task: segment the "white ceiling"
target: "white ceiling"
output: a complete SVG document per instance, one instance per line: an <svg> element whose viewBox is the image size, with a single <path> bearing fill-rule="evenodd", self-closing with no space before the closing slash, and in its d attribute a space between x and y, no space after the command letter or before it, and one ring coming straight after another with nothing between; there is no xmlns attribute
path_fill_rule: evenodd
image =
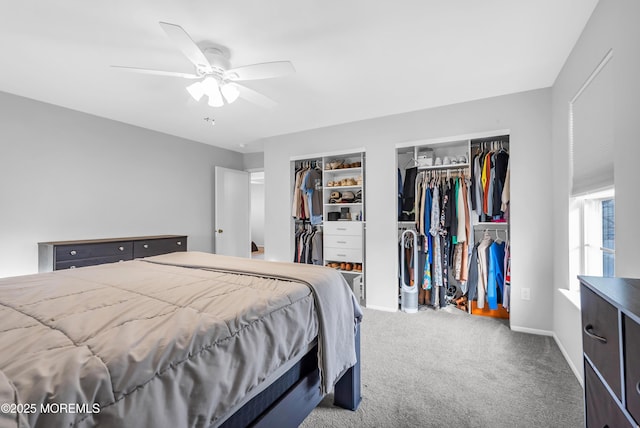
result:
<svg viewBox="0 0 640 428"><path fill-rule="evenodd" d="M340 1L281 0L106 1L0 0L3 9L0 18L0 90L177 136L242 152L262 150L261 138L515 92L551 86L595 6L598 0L362 0ZM241 99L232 104L216 109L192 100L184 88L192 81L176 78L134 74L111 69L110 64L193 73L193 67L158 25L159 20L181 25L201 47L211 43L228 47L232 67L262 62L290 60L298 72L293 76L245 83L280 103L275 109L264 109ZM208 125L202 118L215 117L216 126Z"/></svg>

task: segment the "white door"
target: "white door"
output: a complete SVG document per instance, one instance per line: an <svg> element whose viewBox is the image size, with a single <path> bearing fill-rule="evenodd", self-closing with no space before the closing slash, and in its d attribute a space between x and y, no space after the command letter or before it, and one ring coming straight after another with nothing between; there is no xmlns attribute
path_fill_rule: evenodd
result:
<svg viewBox="0 0 640 428"><path fill-rule="evenodd" d="M242 257L250 257L251 251L250 228L250 176L248 172L215 166L215 213L214 251L217 254Z"/></svg>

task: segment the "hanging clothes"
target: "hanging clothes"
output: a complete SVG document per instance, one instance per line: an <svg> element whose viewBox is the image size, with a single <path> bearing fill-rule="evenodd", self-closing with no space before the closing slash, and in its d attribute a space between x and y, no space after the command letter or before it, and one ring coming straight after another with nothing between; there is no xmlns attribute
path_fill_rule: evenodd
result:
<svg viewBox="0 0 640 428"><path fill-rule="evenodd" d="M475 202L474 209L478 216L481 216L483 212L483 195L482 172L483 170L481 165L482 153L475 155L473 167L474 175L474 188Z"/></svg>
<svg viewBox="0 0 640 428"><path fill-rule="evenodd" d="M303 183L307 174L310 170L310 164L306 163L298 168L295 173L292 206L292 216L297 219L302 220L309 220L311 217L311 212L309 200L303 189ZM320 194L320 207L322 203L322 197Z"/></svg>
<svg viewBox="0 0 640 428"><path fill-rule="evenodd" d="M418 169L417 167L407 168L405 172L405 177L402 194L403 196L403 204L402 211L401 220L410 221L415 221L415 182L417 175Z"/></svg>
<svg viewBox="0 0 640 428"><path fill-rule="evenodd" d="M415 202L414 209L416 226L416 230L419 235L423 234L423 218L422 211L424 208L422 199L423 197L423 182L420 175L416 176L415 185L416 188L415 193Z"/></svg>
<svg viewBox="0 0 640 428"><path fill-rule="evenodd" d="M462 244L463 248L462 263L464 267L468 266L469 246L469 241L473 239L469 237L472 235L471 230L471 225L469 216L469 212L470 208L468 203L469 199L467 181L463 179L462 182L462 211L464 214L464 229L465 239ZM463 268L462 274L460 279L464 285L467 279L468 273L468 269ZM463 293L467 291L465 290Z"/></svg>
<svg viewBox="0 0 640 428"><path fill-rule="evenodd" d="M432 274L433 286L437 288L443 286L443 280L442 263L440 239L440 222L439 218L440 214L440 206L439 189L437 186L433 188L433 198L431 214L431 227L429 232L433 239L433 261Z"/></svg>
<svg viewBox="0 0 640 428"><path fill-rule="evenodd" d="M479 309L487 307L492 310L499 304L508 305L509 293L507 275L509 267L508 244L494 241L487 231L479 241L473 226L479 222L503 222L507 212L503 211L503 198L509 199L509 152L495 141L482 141L482 148L472 142L473 150L467 166L444 168L430 168L417 172L417 168L407 168L404 183L399 179L399 203L402 194L402 219L413 219L418 236L418 260L411 260L413 253L406 253L406 260L410 260L410 265L402 266L408 276L413 277L412 272L419 273L420 278L419 303L429 302L437 308L453 302L459 307L458 297L463 296L468 300L477 299ZM430 295L422 290L430 290ZM490 142L491 148L485 147Z"/></svg>
<svg viewBox="0 0 640 428"><path fill-rule="evenodd" d="M484 308L487 292L487 287L489 263L489 253L488 255L489 248L493 241L488 232L485 232L483 239L481 240L477 250L478 264L478 275L477 300L477 307L481 309Z"/></svg>
<svg viewBox="0 0 640 428"><path fill-rule="evenodd" d="M295 173L292 206L292 217L299 219L302 219L302 213L301 209L302 205L301 196L301 192L300 188L302 181L302 174L307 170L304 168L298 168Z"/></svg>
<svg viewBox="0 0 640 428"><path fill-rule="evenodd" d="M478 248L481 242L477 242L473 247L469 261L468 282L467 280L468 292L468 297L469 301L476 299L479 282L479 271L478 252Z"/></svg>
<svg viewBox="0 0 640 428"><path fill-rule="evenodd" d="M483 201L482 210L484 214L488 213L488 198L490 182L491 174L491 153L489 152L484 155L482 167L482 181L483 197Z"/></svg>
<svg viewBox="0 0 640 428"><path fill-rule="evenodd" d="M323 255L322 251L323 245L322 232L314 227L307 224L306 226L302 226L295 232L294 239L294 258L293 262L300 263L322 265L323 259Z"/></svg>
<svg viewBox="0 0 640 428"><path fill-rule="evenodd" d="M472 205L482 221L501 221L505 220L504 214L507 209L507 205L509 198L508 182L509 158L508 150L503 147L503 142L497 141L493 141L491 150L487 151L478 151L478 154L473 156L472 175L472 183L474 186L474 191L472 199ZM479 199L483 202L478 204Z"/></svg>
<svg viewBox="0 0 640 428"><path fill-rule="evenodd" d="M442 210L444 218L444 222L442 226L446 231L446 234L451 237L452 243L455 243L455 235L457 231L457 222L455 208L455 184L453 180L449 179L446 182L446 202L443 196Z"/></svg>
<svg viewBox="0 0 640 428"><path fill-rule="evenodd" d="M502 210L502 193L503 195L507 175L509 159L509 154L504 150L500 150L495 155L495 171L492 202L493 201L492 211L494 215L498 215Z"/></svg>
<svg viewBox="0 0 640 428"><path fill-rule="evenodd" d="M423 190L424 194L424 206L422 218L423 222L423 229L426 251L423 280L423 288L429 291L432 287L432 281L431 266L433 262L433 237L430 232L431 228L431 214L433 197L432 196L431 182L426 174L424 176Z"/></svg>
<svg viewBox="0 0 640 428"><path fill-rule="evenodd" d="M467 216L465 207L466 197L466 187L464 184L464 180L457 178L456 181L456 207L457 229L456 237L457 239L457 243L461 243L466 241L467 237Z"/></svg>
<svg viewBox="0 0 640 428"><path fill-rule="evenodd" d="M511 304L511 246L509 245L509 241L507 241L504 248L504 294L502 297L502 307L509 311Z"/></svg>
<svg viewBox="0 0 640 428"><path fill-rule="evenodd" d="M507 212L507 207L510 200L510 159L507 163L507 172L506 170L504 185L501 197L501 206L500 210L503 212Z"/></svg>
<svg viewBox="0 0 640 428"><path fill-rule="evenodd" d="M486 306L489 274L489 247L493 240L477 243L473 230L473 223L477 221L477 214L472 206L472 196L481 187L472 185L471 176L458 175L465 172L461 168L457 171L422 171L417 174L415 181L414 201L415 225L419 240L418 260L412 262L412 266L403 266L407 271L417 269L421 276L420 290L430 290L430 301L427 294L419 294L419 303L423 304L423 297L436 308L445 306L460 296L473 297L478 296L481 302L480 307ZM498 286L501 302L503 299L504 282ZM490 180L493 174L489 171L484 176ZM497 272L504 272L504 269L492 271L492 279ZM406 253L406 259L410 261L412 254ZM486 159L491 162L486 154L482 154Z"/></svg>
<svg viewBox="0 0 640 428"><path fill-rule="evenodd" d="M447 304L451 297L461 289L459 282L468 278L468 247L464 243L468 238L468 214L464 211L468 209L467 201L469 197L464 179L459 177L444 178L433 172L420 172L415 178L415 225L420 239L418 269L422 272L421 283L421 290L436 290L431 295L431 300L435 307L441 307ZM461 238L460 247L452 241L458 233Z"/></svg>
<svg viewBox="0 0 640 428"><path fill-rule="evenodd" d="M317 265L323 265L323 235L321 230L317 230L313 236L312 240L311 253L311 258L312 264Z"/></svg>
<svg viewBox="0 0 640 428"><path fill-rule="evenodd" d="M504 293L504 261L505 243L503 242L494 241L489 247L489 263L487 283L487 297L489 309L494 310L498 310L498 304L502 302L502 297Z"/></svg>
<svg viewBox="0 0 640 428"><path fill-rule="evenodd" d="M322 172L315 168L311 168L303 172L301 182L300 189L303 195L306 196L306 205L308 209L307 217L312 225L318 225L322 223L323 206L322 191L318 189L319 186L322 181Z"/></svg>
<svg viewBox="0 0 640 428"><path fill-rule="evenodd" d="M448 290L449 280L450 248L449 230L450 224L450 212L449 203L450 191L447 180L445 183L445 187L442 192L441 208L440 219L439 238L441 249L442 282L442 286L445 291ZM443 294L441 290L440 294L442 299Z"/></svg>
<svg viewBox="0 0 640 428"><path fill-rule="evenodd" d="M505 277L503 302L503 306L508 312L510 309L510 302L511 282L510 269L511 265L510 250L510 246L508 241L505 250Z"/></svg>
<svg viewBox="0 0 640 428"><path fill-rule="evenodd" d="M403 199L403 186L402 175L399 167L397 170L398 192L398 220L401 220L402 213Z"/></svg>

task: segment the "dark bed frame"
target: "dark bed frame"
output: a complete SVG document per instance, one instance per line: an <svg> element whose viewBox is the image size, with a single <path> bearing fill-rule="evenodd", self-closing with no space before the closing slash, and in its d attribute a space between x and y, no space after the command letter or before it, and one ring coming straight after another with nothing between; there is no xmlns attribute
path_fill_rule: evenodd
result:
<svg viewBox="0 0 640 428"><path fill-rule="evenodd" d="M288 371L263 391L248 402L220 426L226 428L241 427L272 428L270 427L297 428L302 422L320 402L324 398L320 391L320 379L317 358L317 345ZM354 411L358 408L361 400L360 357L360 326L358 322L355 331L355 346L357 361L336 383L334 389L334 404L343 408Z"/></svg>

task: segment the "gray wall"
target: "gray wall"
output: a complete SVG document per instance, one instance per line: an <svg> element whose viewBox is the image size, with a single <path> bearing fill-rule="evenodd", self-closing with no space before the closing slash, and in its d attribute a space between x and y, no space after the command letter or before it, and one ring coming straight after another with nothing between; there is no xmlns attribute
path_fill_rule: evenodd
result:
<svg viewBox="0 0 640 428"><path fill-rule="evenodd" d="M165 234L184 234L189 236L188 248L192 250L212 251L214 165L243 169L243 159L240 153L229 151L0 92L0 264L0 276L37 273L37 241L66 240Z"/></svg>
<svg viewBox="0 0 640 428"><path fill-rule="evenodd" d="M253 170L260 170L264 168L264 152L256 152L254 153L246 153L242 155L243 159L243 168L248 171Z"/></svg>
<svg viewBox="0 0 640 428"><path fill-rule="evenodd" d="M640 108L640 52L637 45L640 38L640 29L637 25L637 18L640 14L640 3L634 0L601 0L553 86L552 103L553 142L550 157L553 161L553 242L555 264L553 279L555 288L569 288L568 227L570 178L569 167L568 104L608 51L613 47L613 57L609 66L613 66L614 76L613 108L614 112L614 172L616 215L616 276L640 277L640 265L638 261L640 234L637 217L640 207L637 186L637 163L640 158L640 146L637 141L640 130L638 115ZM554 332L561 347L577 375L582 376L582 353L580 309L561 293L556 290L554 302Z"/></svg>
<svg viewBox="0 0 640 428"><path fill-rule="evenodd" d="M397 307L397 232L396 227L397 201L395 145L400 142L445 137L504 129L511 129L512 249L512 300L511 327L551 332L553 320L552 253L549 246L551 229L551 175L546 173L551 147L551 127L550 122L551 92L549 88L521 93L324 128L265 140L265 181L266 217L270 223L265 232L266 259L289 260L292 253L291 192L290 158L294 156L352 149L362 147L366 149L366 193L367 230L366 235L367 305L394 311ZM522 287L531 288L531 301L520 300Z"/></svg>

